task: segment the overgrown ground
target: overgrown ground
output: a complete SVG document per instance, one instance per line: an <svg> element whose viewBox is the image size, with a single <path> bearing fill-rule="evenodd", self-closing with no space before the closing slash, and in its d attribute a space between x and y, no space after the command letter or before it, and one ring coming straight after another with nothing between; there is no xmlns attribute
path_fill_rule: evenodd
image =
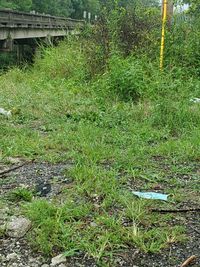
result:
<svg viewBox="0 0 200 267"><path fill-rule="evenodd" d="M182 69L174 69L161 72L157 69L157 65L149 62L146 58L138 59L131 57L127 61L115 56L111 59L109 71L91 81L86 67L87 63L79 46L62 43L58 48L48 48L42 59L37 60L33 68L25 71L16 69L10 71L0 77L0 107L12 109L13 115L10 119L1 116L0 121L0 152L2 167L10 163L8 157L18 157L28 160L34 160L35 164L23 167L24 180L19 171L1 179L2 190L1 195L2 206L10 205L14 209L20 202L20 212L32 219L33 227L29 236L32 248L48 257L64 252L72 260L78 258L84 266L93 266L94 262L100 266L120 266L119 258L125 258L123 266L179 266L182 261L193 254L197 254L199 247L199 202L200 117L200 104L189 101L200 95L200 83L197 78L189 76ZM39 176L44 176L50 185L61 184L60 189L46 199L38 196L34 190ZM154 191L168 194L170 199L166 202L139 199L133 196L132 190L141 191ZM37 177L37 163L52 166L62 166L62 180L54 179L57 175L52 173L47 177L40 172L48 172L48 168L41 168ZM165 210L196 209L195 212L160 213L160 209ZM91 265L89 260L84 264L84 255L91 259ZM27 185L28 189L20 189L20 184ZM31 166L35 172L29 176ZM14 186L19 188L10 194ZM135 254L137 248L140 252Z"/></svg>

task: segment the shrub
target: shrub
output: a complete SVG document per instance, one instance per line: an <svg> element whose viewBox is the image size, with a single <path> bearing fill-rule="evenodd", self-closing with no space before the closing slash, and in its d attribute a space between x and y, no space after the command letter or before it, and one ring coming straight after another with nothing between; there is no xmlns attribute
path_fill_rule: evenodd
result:
<svg viewBox="0 0 200 267"><path fill-rule="evenodd" d="M137 101L142 94L146 91L148 84L147 77L145 77L145 72L142 63L143 62L132 57L128 58L125 59L118 56L113 56L109 62L109 66L108 79L109 89L115 94L116 94L124 100L127 100L132 99L133 101Z"/></svg>
<svg viewBox="0 0 200 267"><path fill-rule="evenodd" d="M179 66L185 68L187 72L194 74L198 76L200 75L200 48L199 50L200 44L200 19L185 15L182 19L180 17L176 18L172 28L168 35L166 39L166 66Z"/></svg>
<svg viewBox="0 0 200 267"><path fill-rule="evenodd" d="M35 71L39 72L42 76L48 79L72 79L79 82L85 80L87 74L86 61L78 40L71 39L73 40L67 40L60 43L58 47L49 47L41 50L40 56L36 58L35 66L34 67Z"/></svg>
<svg viewBox="0 0 200 267"><path fill-rule="evenodd" d="M18 202L20 201L31 202L31 201L33 197L33 193L29 190L25 188L18 188L14 190L10 193L9 199L10 197L10 200Z"/></svg>

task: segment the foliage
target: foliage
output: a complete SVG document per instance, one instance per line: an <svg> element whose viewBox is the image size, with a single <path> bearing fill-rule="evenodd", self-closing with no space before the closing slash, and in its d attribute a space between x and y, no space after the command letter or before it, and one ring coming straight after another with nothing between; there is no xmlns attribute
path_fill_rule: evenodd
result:
<svg viewBox="0 0 200 267"><path fill-rule="evenodd" d="M113 260L116 252L136 247L145 252L156 253L173 243L184 241L184 227L180 227L180 220L174 215L152 213L150 209L173 209L182 205L181 199L193 201L194 196L198 195L197 172L200 155L199 141L200 137L200 105L189 100L200 95L200 83L198 75L198 24L193 25L193 20L177 23L175 28L167 35L166 67L163 72L159 71L157 34L149 26L148 21L154 28L153 14L158 15L156 7L139 6L133 13L124 8L125 1L108 1L96 26L87 26L82 36L67 39L56 47L42 47L32 67L26 70L15 68L0 76L0 106L8 110L20 109L19 113L13 114L10 118L0 117L0 144L2 158L18 156L50 162L71 162L73 166L64 173L71 183L62 185L60 194L50 201L31 198L30 192L17 189L14 193L14 199L18 201L24 200L33 201L23 206L23 213L30 218L33 224L30 234L30 240L35 249L46 255L53 255L64 252L66 256L85 254L94 259L101 266L115 266ZM170 201L162 203L156 201L135 199L131 190L153 190L159 186L169 196ZM128 12L130 12L127 42L124 36L127 29L125 23ZM185 187L185 175L188 175L186 192ZM137 25L142 25L136 34ZM178 36L182 42L178 44ZM135 40L130 44L131 37ZM146 18L149 11L151 16ZM183 33L189 37L182 37ZM115 8L111 10L113 3Z"/></svg>
<svg viewBox="0 0 200 267"><path fill-rule="evenodd" d="M52 0L42 0L44 1L36 0L32 0L32 5L31 9L32 9L40 13L44 13L53 15L62 16L70 16L72 11L71 0L56 0L58 1Z"/></svg>
<svg viewBox="0 0 200 267"><path fill-rule="evenodd" d="M197 16L198 17L200 10L200 1L198 0L183 0L183 2L189 4L189 12Z"/></svg>
<svg viewBox="0 0 200 267"><path fill-rule="evenodd" d="M127 5L123 4L119 1L107 1L103 6L98 21L91 27L87 26L83 34L84 42L85 43L84 50L88 63L90 75L92 78L96 74L101 73L107 69L109 64L109 58L114 54L118 54L125 57L134 53L147 53L147 48L154 48L155 52L155 44L158 44L158 39L156 35L158 31L158 28L160 33L160 26L159 22L160 16L160 9L155 5L150 7L147 5L138 1L134 2L134 6L128 2ZM150 55L153 57L154 52Z"/></svg>
<svg viewBox="0 0 200 267"><path fill-rule="evenodd" d="M92 20L94 20L95 15L99 15L102 6L105 7L113 8L116 1L112 0L107 1L101 0L56 0L58 1L50 0L42 0L44 1L36 0L10 0L8 1L4 0L0 0L0 8L6 8L15 9L23 11L29 11L34 10L37 12L61 16L70 16L76 18L83 18L83 12L85 11L90 12L92 16ZM153 0L149 3L150 2L142 0L138 0L133 3L142 3L149 6L157 4L158 2L157 0ZM131 0L126 1L122 0L123 1L118 1L120 6L127 7L133 5Z"/></svg>
<svg viewBox="0 0 200 267"><path fill-rule="evenodd" d="M113 94L118 95L123 99L128 100L133 99L131 100L136 101L145 93L147 86L147 80L145 79L145 75L141 61L135 59L131 57L126 59L121 58L117 56L113 56L110 60L109 63L108 82L109 90L113 91Z"/></svg>
<svg viewBox="0 0 200 267"><path fill-rule="evenodd" d="M137 225L133 223L133 226L128 227L124 227L120 217L112 217L105 210L98 214L98 212L92 210L92 205L90 204L78 203L68 201L62 206L54 204L51 204L44 200L40 200L24 206L24 212L32 221L34 225L34 230L33 234L35 238L31 238L32 244L41 250L46 255L52 255L53 251L56 250L65 251L64 255L68 257L73 256L83 251L95 259L99 263L106 256L112 258L113 252L118 249L127 247L134 244L147 253L149 252L154 253L158 252L165 247L167 243L172 243L183 240L184 227L173 227L170 230L166 228L151 229L147 231L140 230ZM134 202L136 208L139 203ZM136 218L130 218L136 222Z"/></svg>
<svg viewBox="0 0 200 267"><path fill-rule="evenodd" d="M85 11L90 12L92 16L92 20L94 20L94 16L98 14L99 14L100 6L100 4L98 0L71 0L72 11L71 16L77 18L83 18L83 12Z"/></svg>
<svg viewBox="0 0 200 267"><path fill-rule="evenodd" d="M18 202L21 201L31 202L31 201L33 198L33 193L29 190L25 188L18 188L16 189L15 189L10 193L9 198L10 200Z"/></svg>
<svg viewBox="0 0 200 267"><path fill-rule="evenodd" d="M85 58L78 43L76 38L70 40L66 40L69 44L67 49L64 41L60 43L59 47L51 47L47 48L41 47L41 52L35 60L35 67L39 70L41 74L45 74L46 79L53 78L57 79L59 78L64 80L67 79L71 79L79 81L84 81L87 77L87 71L84 67L85 63Z"/></svg>
<svg viewBox="0 0 200 267"><path fill-rule="evenodd" d="M12 66L16 64L16 59L17 61L16 55L13 53L0 53L0 59L1 65L0 69L3 70L7 69L8 68L10 67L8 66Z"/></svg>
<svg viewBox="0 0 200 267"><path fill-rule="evenodd" d="M28 11L35 10L36 12L43 13L60 16L71 16L77 18L83 18L83 11L91 12L93 16L92 18L94 19L94 15L98 14L100 6L99 1L97 0L56 0L58 1L52 0L10 0L8 1L4 0L0 0L0 8L7 8L19 10L24 11Z"/></svg>
<svg viewBox="0 0 200 267"><path fill-rule="evenodd" d="M152 63L147 57L135 56L124 58L116 53L108 60L109 66L105 74L88 81L88 65L84 48L87 43L77 45L77 40L67 40L56 48L52 47L42 50L33 67L29 70L13 69L0 77L1 98L0 105L8 109L20 107L20 114L15 114L9 119L2 117L0 121L0 144L3 157L10 156L20 156L53 162L69 161L74 163L71 169L66 171L66 176L70 177L71 183L63 188L58 197L50 202L36 199L24 207L23 213L31 219L33 226L30 236L30 241L34 248L46 255L53 255L64 251L66 256L72 256L81 253L85 253L94 259L101 266L107 261L112 266L115 253L122 249L138 248L142 251L155 253L175 242L184 241L184 228L176 225L176 220L172 217L150 213L151 208L174 208L180 198L188 197L188 192L181 192L185 182L174 179L173 168L177 167L180 173L181 167L174 162L185 163L190 159L197 162L200 156L199 143L199 126L200 108L198 104L192 103L190 99L199 95L199 81L195 76L187 78L185 71L178 67L161 73L156 62ZM159 183L165 188L165 192L171 196L171 202L163 203L135 199L131 193L138 186L150 191ZM195 175L188 183L188 190L192 190L190 196L199 190L195 183ZM26 194L17 192L16 196L23 200Z"/></svg>
<svg viewBox="0 0 200 267"><path fill-rule="evenodd" d="M200 75L200 68L199 70L200 63L200 44L199 39L200 41L200 21L199 17L191 16L191 14L177 14L174 18L174 22L172 26L168 32L167 31L165 50L165 66L171 68L175 66L179 66L185 69L185 71L198 76Z"/></svg>
<svg viewBox="0 0 200 267"><path fill-rule="evenodd" d="M17 9L23 11L29 11L31 9L32 5L32 0L8 0L10 1L4 0L0 0L0 7L2 8Z"/></svg>

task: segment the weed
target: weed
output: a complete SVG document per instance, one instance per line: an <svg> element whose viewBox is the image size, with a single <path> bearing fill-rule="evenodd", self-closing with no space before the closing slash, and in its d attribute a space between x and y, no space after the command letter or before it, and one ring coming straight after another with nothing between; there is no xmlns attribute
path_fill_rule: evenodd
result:
<svg viewBox="0 0 200 267"><path fill-rule="evenodd" d="M144 251L147 253L149 252L151 253L155 253L159 252L162 248L165 248L167 244L174 243L176 242L185 240L185 236L183 235L184 229L181 227L175 227L170 230L165 228L151 229L147 231L142 231L138 229L136 225L131 226L127 231L127 241L130 242L130 241L134 243Z"/></svg>
<svg viewBox="0 0 200 267"><path fill-rule="evenodd" d="M15 189L9 193L9 196L8 196L11 201L15 201L18 202L20 201L31 202L33 198L33 194L32 191L29 190L25 188L18 188L16 189Z"/></svg>

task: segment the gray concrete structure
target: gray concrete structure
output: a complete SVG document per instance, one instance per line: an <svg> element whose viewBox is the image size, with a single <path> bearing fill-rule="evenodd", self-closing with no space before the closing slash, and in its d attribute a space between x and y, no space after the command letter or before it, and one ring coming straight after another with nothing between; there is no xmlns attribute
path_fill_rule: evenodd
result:
<svg viewBox="0 0 200 267"><path fill-rule="evenodd" d="M48 39L56 37L56 38L65 36L70 32L74 32L84 26L84 21L61 17L31 13L27 13L1 9L0 12L0 50L12 50L14 42L22 44L27 42L28 40L42 38L46 38Z"/></svg>

